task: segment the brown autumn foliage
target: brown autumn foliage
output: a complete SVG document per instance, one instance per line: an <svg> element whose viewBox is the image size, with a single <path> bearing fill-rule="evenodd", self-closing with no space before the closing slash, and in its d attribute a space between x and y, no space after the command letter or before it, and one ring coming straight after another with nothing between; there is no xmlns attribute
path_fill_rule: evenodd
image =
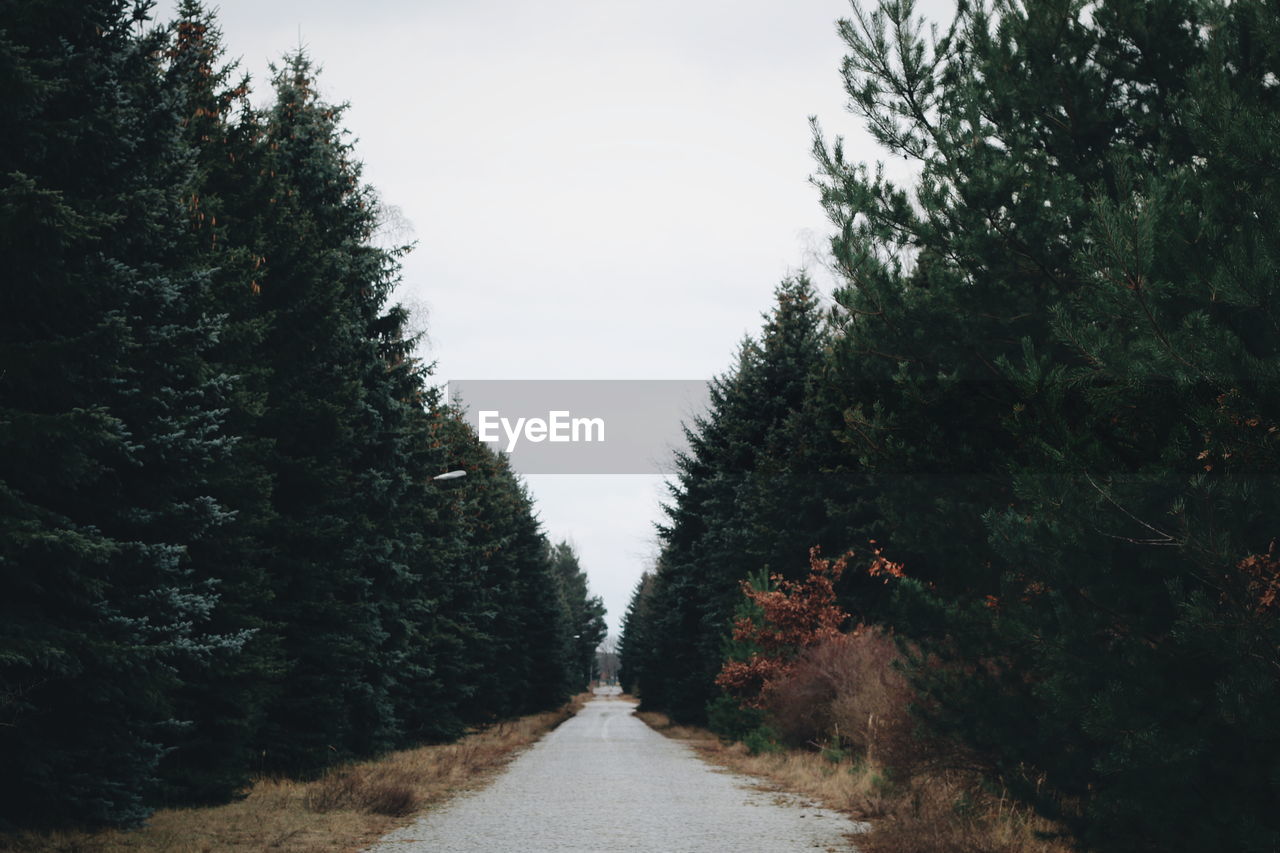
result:
<svg viewBox="0 0 1280 853"><path fill-rule="evenodd" d="M964 749L923 729L910 710L919 701L900 666L903 655L890 629L862 624L843 634L840 630L848 615L836 604L833 584L847 567L851 554L831 562L812 549L809 577L795 583L772 578L774 589L760 590L743 583L743 594L758 607L759 617L736 621L733 638L759 649L746 660L726 662L717 682L746 706L764 709L770 729L789 750L749 751L744 744L726 745L700 731L672 727L656 715L644 715L646 723L693 742L713 760L743 772L764 776L786 789L805 793L872 823L870 832L858 840L858 848L869 853L1065 853L1065 844L1045 838L1056 828L991 790ZM885 557L874 541L867 575L885 580L904 576L904 566ZM1250 566L1259 577L1269 577L1270 565L1261 560Z"/></svg>
<svg viewBox="0 0 1280 853"><path fill-rule="evenodd" d="M733 639L759 648L746 660L726 660L715 683L749 707L762 707L767 704L769 695L776 686L790 677L799 654L805 650L840 636L840 627L849 616L835 601L834 585L847 567L848 554L835 561L821 559L819 547L810 548L810 572L803 581L786 581L779 575L771 575L772 589L758 590L744 580L741 585L743 594L761 609L761 620L744 617L734 621Z"/></svg>
<svg viewBox="0 0 1280 853"><path fill-rule="evenodd" d="M1251 555L1240 561L1237 566L1245 580L1248 596L1252 601L1255 615L1261 615L1273 610L1280 609L1280 557L1277 553L1277 543L1273 539L1266 554Z"/></svg>
<svg viewBox="0 0 1280 853"><path fill-rule="evenodd" d="M1070 853L1066 843L1041 836L1054 830L1050 823L977 786L973 774L957 771L925 771L905 781L888 772L882 764L852 754L808 748L752 753L741 743L727 744L710 731L673 723L658 712L640 712L636 715L657 731L684 742L708 760L734 771L760 778L768 787L803 794L856 819L870 821L854 842L861 853Z"/></svg>
<svg viewBox="0 0 1280 853"><path fill-rule="evenodd" d="M915 763L893 759L911 757L914 725L907 710L913 696L904 675L894 666L900 656L890 632L875 626L860 626L850 633L834 637L808 650L793 665L789 679L774 686L766 707L774 728L786 743L797 746L807 743L829 743L874 760L898 764Z"/></svg>

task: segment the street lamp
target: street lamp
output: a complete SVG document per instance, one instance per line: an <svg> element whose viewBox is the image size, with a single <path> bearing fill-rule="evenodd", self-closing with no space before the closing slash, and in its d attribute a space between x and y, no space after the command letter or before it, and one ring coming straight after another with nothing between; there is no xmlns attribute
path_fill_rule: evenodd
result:
<svg viewBox="0 0 1280 853"><path fill-rule="evenodd" d="M465 477L468 473L464 470L455 470L444 473L432 477L433 481L446 481Z"/></svg>

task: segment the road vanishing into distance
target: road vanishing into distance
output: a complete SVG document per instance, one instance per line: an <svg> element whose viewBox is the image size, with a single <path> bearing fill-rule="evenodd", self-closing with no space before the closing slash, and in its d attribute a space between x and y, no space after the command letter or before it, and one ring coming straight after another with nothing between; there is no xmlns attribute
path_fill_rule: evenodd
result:
<svg viewBox="0 0 1280 853"><path fill-rule="evenodd" d="M510 853L517 851L659 851L663 853L719 853L746 851L777 853L854 850L851 837L863 827L835 811L820 808L799 797L758 790L752 779L718 770L699 759L687 745L660 735L632 715L635 703L616 697L617 688L599 688L596 696L577 714L515 760L489 787L459 796L410 825L387 836L370 850L380 853Z"/></svg>

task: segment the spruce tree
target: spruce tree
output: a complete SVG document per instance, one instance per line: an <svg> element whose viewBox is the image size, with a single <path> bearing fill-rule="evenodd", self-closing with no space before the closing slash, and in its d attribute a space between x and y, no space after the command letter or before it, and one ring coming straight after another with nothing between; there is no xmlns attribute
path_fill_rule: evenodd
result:
<svg viewBox="0 0 1280 853"><path fill-rule="evenodd" d="M439 404L436 392L424 392L423 407L414 415L413 468L422 480L410 569L414 578L403 618L411 634L407 654L395 686L396 704L406 742L450 740L462 732L467 722L466 708L476 689L478 675L477 652L480 637L476 624L481 614L478 579L469 566L473 494L483 476L479 466L484 448L453 408ZM467 477L459 481L432 481L433 474L464 469Z"/></svg>
<svg viewBox="0 0 1280 853"><path fill-rule="evenodd" d="M636 694L640 683L645 681L646 662L654 642L650 632L653 619L652 607L655 579L655 571L646 570L636 584L624 615L618 644L619 666L619 683L624 693Z"/></svg>
<svg viewBox="0 0 1280 853"><path fill-rule="evenodd" d="M505 460L477 440L468 428L475 454L465 485L469 539L463 570L470 578L470 588L457 613L468 617L470 676L464 713L471 721L483 721L554 706L565 697L567 663L564 639L570 630L565 624L547 542L532 508L532 500Z"/></svg>
<svg viewBox="0 0 1280 853"><path fill-rule="evenodd" d="M402 472L393 471L400 452L389 417L398 418L402 404L387 397L388 359L405 344L391 340L403 317L381 312L394 278L394 259L370 243L376 223L373 195L364 185L338 122L342 111L318 98L311 62L297 53L274 73L275 103L264 118L256 161L262 181L255 189L252 249L261 260L253 286L268 324L264 348L270 367L259 430L272 446L267 464L275 483L268 567L283 669L257 742L269 767L297 772L311 772L334 760L387 748L398 736L382 654L388 641L381 595L390 589L400 546L381 523L403 485ZM385 469L370 458L385 451L395 455Z"/></svg>
<svg viewBox="0 0 1280 853"><path fill-rule="evenodd" d="M177 668L234 649L244 638L206 633L217 587L193 575L192 553L228 516L211 492L210 479L228 444L222 417L227 383L203 358L220 326L202 310L209 278L184 258L184 193L190 183L190 156L159 66L164 34L145 31L146 5L106 2L82 4L73 15L57 7L10 3L0 6L0 50L4 55L3 142L0 153L0 233L9 276L4 288L0 436L3 554L0 761L4 766L2 820L15 823L135 823L147 816L157 763L182 724L171 715Z"/></svg>
<svg viewBox="0 0 1280 853"><path fill-rule="evenodd" d="M165 803L223 801L244 789L257 765L254 745L272 679L278 665L274 633L269 629L272 595L265 571L274 514L271 506L270 442L259 433L269 362L263 351L267 322L255 290L260 258L251 250L254 190L262 179L255 164L259 118L247 103L249 84L223 56L222 37L213 14L195 0L184 0L170 29L164 85L174 101L182 133L192 153L191 183L183 192L186 229L184 253L189 263L203 270L208 280L202 310L221 321L218 336L209 342L206 358L228 383L224 419L232 438L209 484L229 512L227 521L193 550L193 571L219 593L209 624L219 632L245 638L234 654L220 654L182 667L174 712L186 724L162 765Z"/></svg>
<svg viewBox="0 0 1280 853"><path fill-rule="evenodd" d="M0 761L5 767L0 825L134 824L156 804L226 800L263 770L310 775L336 760L458 735L466 724L553 706L564 699L575 664L566 639L603 626L598 599L566 601L548 544L523 486L428 385L431 369L416 359L406 311L390 302L404 250L376 245L381 205L365 184L340 123L342 111L317 97L313 69L305 55L292 55L274 77L275 104L259 110L248 104L248 82L226 63L214 16L194 0L183 0L173 27L148 31L146 3L92 2L73 9L0 3L0 241L10 273L0 317L0 582ZM432 475L457 467L470 472L461 486L438 483Z"/></svg>
<svg viewBox="0 0 1280 853"><path fill-rule="evenodd" d="M738 584L751 571L803 572L808 548L836 532L827 525L825 486L816 483L808 433L806 404L822 361L822 325L815 292L803 276L782 283L775 292L776 304L759 341L744 342L734 371L712 384L711 410L688 429L691 452L677 460L679 475L660 534L663 549L655 581L651 648L640 687L644 705L669 711L677 720L705 721L707 703L719 694L714 684L738 595Z"/></svg>
<svg viewBox="0 0 1280 853"><path fill-rule="evenodd" d="M597 596L590 596L587 575L581 567L573 547L565 540L553 547L549 556L561 605L565 636L561 638L565 648L563 657L567 667L567 683L577 690L586 689L586 684L593 676L597 648L607 635L607 626L604 620L605 610L602 600Z"/></svg>

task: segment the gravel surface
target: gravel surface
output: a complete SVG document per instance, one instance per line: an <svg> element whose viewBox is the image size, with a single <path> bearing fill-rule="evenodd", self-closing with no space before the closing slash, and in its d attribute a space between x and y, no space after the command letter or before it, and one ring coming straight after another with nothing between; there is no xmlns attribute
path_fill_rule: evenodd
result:
<svg viewBox="0 0 1280 853"><path fill-rule="evenodd" d="M751 779L713 769L684 744L662 736L631 715L635 704L612 696L617 688L605 688L577 714L517 759L486 789L461 796L369 848L380 853L501 853L513 851L661 851L665 853L723 853L727 851L852 851L850 836L866 827L799 797L755 790Z"/></svg>

